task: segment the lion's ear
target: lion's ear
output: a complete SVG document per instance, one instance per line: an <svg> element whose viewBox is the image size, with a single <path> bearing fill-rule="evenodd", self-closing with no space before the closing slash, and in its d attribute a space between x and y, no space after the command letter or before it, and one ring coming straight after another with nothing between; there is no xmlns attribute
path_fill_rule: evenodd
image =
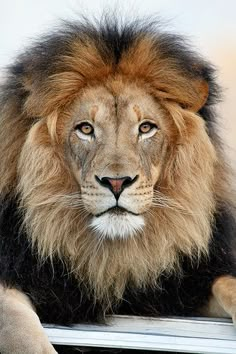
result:
<svg viewBox="0 0 236 354"><path fill-rule="evenodd" d="M193 88L195 92L194 96L193 94L193 99L187 107L190 111L197 112L203 107L206 102L208 98L209 92L209 87L208 83L204 80L203 79L201 80L198 79L193 82Z"/></svg>

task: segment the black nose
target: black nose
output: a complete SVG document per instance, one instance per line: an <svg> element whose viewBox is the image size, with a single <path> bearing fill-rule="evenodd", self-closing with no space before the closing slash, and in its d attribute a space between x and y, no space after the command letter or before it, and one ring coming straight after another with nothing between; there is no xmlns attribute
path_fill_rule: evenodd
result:
<svg viewBox="0 0 236 354"><path fill-rule="evenodd" d="M103 177L101 179L97 176L95 176L95 179L103 186L111 190L117 200L124 189L130 186L137 180L138 176L137 174L134 178L127 176L121 178Z"/></svg>

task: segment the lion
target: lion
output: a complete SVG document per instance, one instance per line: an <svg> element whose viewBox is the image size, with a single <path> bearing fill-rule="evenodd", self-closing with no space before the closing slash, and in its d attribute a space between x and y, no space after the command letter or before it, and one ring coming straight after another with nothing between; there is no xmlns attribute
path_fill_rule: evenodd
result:
<svg viewBox="0 0 236 354"><path fill-rule="evenodd" d="M220 97L220 90L215 80L215 69L191 49L183 38L163 31L158 23L139 20L121 23L117 19L106 17L96 22L85 20L64 24L62 29L42 38L22 54L8 69L8 77L1 88L0 139L1 162L0 173L1 216L0 221L0 353L5 354L52 354L61 351L51 346L40 322L67 325L75 323L105 321L106 316L113 313L144 316L187 315L231 317L236 322L236 269L233 249L236 227L232 194L229 182L230 174L217 132L215 105Z"/></svg>

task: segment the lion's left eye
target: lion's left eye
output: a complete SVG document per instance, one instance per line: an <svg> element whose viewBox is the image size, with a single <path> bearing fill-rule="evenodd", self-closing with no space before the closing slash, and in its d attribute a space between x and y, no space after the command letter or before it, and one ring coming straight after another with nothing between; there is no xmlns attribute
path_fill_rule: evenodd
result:
<svg viewBox="0 0 236 354"><path fill-rule="evenodd" d="M147 134L153 131L153 133L157 130L157 126L153 123L149 122L143 122L139 127L139 133L142 134Z"/></svg>
<svg viewBox="0 0 236 354"><path fill-rule="evenodd" d="M85 135L92 135L94 133L94 129L92 125L90 123L84 122L79 124L75 127L76 130Z"/></svg>

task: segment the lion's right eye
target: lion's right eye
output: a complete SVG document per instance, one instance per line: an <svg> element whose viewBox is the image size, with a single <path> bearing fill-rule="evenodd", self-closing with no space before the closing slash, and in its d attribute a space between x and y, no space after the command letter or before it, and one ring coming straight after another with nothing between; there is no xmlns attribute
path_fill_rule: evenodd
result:
<svg viewBox="0 0 236 354"><path fill-rule="evenodd" d="M152 129L156 128L156 125L152 123L148 122L146 122L142 123L139 127L139 131L141 134L145 134L149 133Z"/></svg>
<svg viewBox="0 0 236 354"><path fill-rule="evenodd" d="M75 129L76 131L88 136L92 135L94 134L94 130L93 126L89 123L88 122L84 122L82 123L81 123L77 125L76 125Z"/></svg>
<svg viewBox="0 0 236 354"><path fill-rule="evenodd" d="M154 123L147 121L145 121L141 123L139 127L139 134L140 140L143 140L151 137L154 136L158 129L157 125Z"/></svg>

